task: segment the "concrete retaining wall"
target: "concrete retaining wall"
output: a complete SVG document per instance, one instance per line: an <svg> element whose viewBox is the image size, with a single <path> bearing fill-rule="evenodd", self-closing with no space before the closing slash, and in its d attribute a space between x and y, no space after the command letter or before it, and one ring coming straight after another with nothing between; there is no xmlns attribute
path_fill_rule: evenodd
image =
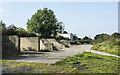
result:
<svg viewBox="0 0 120 75"><path fill-rule="evenodd" d="M37 51L35 52L44 51L52 51L56 49L58 49L58 50L65 47L64 45L59 43L54 39L39 39L39 37L25 37L11 36L2 36L2 49L3 53L11 53L23 51Z"/></svg>
<svg viewBox="0 0 120 75"><path fill-rule="evenodd" d="M20 41L19 43L20 40L18 36L2 36L2 53L15 53L20 51Z"/></svg>
<svg viewBox="0 0 120 75"><path fill-rule="evenodd" d="M23 51L37 51L38 53L39 47L38 45L40 44L38 44L39 40L39 38L37 37L20 37L20 50Z"/></svg>
<svg viewBox="0 0 120 75"><path fill-rule="evenodd" d="M54 39L47 39L48 41L52 43L55 48L59 50L60 49L64 48L65 46L64 45L59 43Z"/></svg>
<svg viewBox="0 0 120 75"><path fill-rule="evenodd" d="M40 51L53 51L53 44L51 43L46 39L41 39L40 42Z"/></svg>
<svg viewBox="0 0 120 75"><path fill-rule="evenodd" d="M59 42L63 44L64 46L68 47L73 46L69 43L71 42L67 40L60 40Z"/></svg>

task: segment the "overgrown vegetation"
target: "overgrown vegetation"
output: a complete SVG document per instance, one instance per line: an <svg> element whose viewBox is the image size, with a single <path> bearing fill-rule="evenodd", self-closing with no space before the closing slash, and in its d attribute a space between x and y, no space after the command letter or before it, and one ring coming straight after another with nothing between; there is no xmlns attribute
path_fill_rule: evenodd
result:
<svg viewBox="0 0 120 75"><path fill-rule="evenodd" d="M78 54L71 57L69 57L62 59L54 64L47 64L37 63L23 62L7 61L3 60L2 62L4 65L8 65L7 67L3 67L3 70L7 69L6 68L14 70L16 68L21 66L27 68L32 68L30 69L25 69L29 71L26 72L33 73L118 73L120 71L119 68L120 65L117 63L119 63L119 59L115 57L111 56L99 55L87 52L83 52L85 53ZM70 66L73 64L74 64L74 66ZM76 67L75 65L77 65L77 69ZM18 69L17 71L19 71Z"/></svg>
<svg viewBox="0 0 120 75"><path fill-rule="evenodd" d="M115 57L102 55L95 54L88 52L83 52L85 53L78 54L71 57L65 58L66 59L62 59L54 64L58 65L67 64L72 64L70 63L75 64L79 64L81 68L84 67L84 70L79 70L77 69L73 72L82 73L80 72L85 73L114 73L118 72L119 66L118 62L120 61Z"/></svg>
<svg viewBox="0 0 120 75"><path fill-rule="evenodd" d="M95 40L93 41L93 45L92 49L100 51L108 52L109 53L117 55L120 55L118 51L120 50L120 33L116 33L116 32L111 35L111 36L107 34L99 34L95 36Z"/></svg>
<svg viewBox="0 0 120 75"><path fill-rule="evenodd" d="M7 27L6 28L6 24L1 21L0 22L0 30L2 30L2 36L14 35L23 36L36 36L36 34L35 33L26 31L25 29L21 27L19 28L14 25L10 25Z"/></svg>

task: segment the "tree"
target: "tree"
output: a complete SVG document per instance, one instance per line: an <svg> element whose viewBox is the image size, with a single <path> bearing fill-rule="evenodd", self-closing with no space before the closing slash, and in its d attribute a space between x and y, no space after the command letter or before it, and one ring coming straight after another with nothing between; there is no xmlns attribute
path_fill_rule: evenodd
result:
<svg viewBox="0 0 120 75"><path fill-rule="evenodd" d="M85 40L92 40L92 39L86 36L83 38L81 39Z"/></svg>
<svg viewBox="0 0 120 75"><path fill-rule="evenodd" d="M64 24L62 22L58 22L57 18L55 17L54 12L50 9L45 8L42 10L40 9L36 12L38 13L36 13L33 15L32 15L31 19L28 19L27 26L27 30L30 32L34 32L42 35L40 36L42 37L50 37L52 34L54 37L58 34L56 33L61 33L63 31L64 27L62 25Z"/></svg>
<svg viewBox="0 0 120 75"><path fill-rule="evenodd" d="M94 37L94 38L96 41L101 43L102 42L107 40L111 38L111 36L107 34L101 33L103 34L99 34Z"/></svg>
<svg viewBox="0 0 120 75"><path fill-rule="evenodd" d="M11 26L10 24L8 28L7 26L7 33L5 34L10 35L16 35L18 33L16 31L18 28L12 24Z"/></svg>
<svg viewBox="0 0 120 75"><path fill-rule="evenodd" d="M20 27L20 29L19 27L16 31L18 36L27 36L27 31L24 29Z"/></svg>
<svg viewBox="0 0 120 75"><path fill-rule="evenodd" d="M6 30L6 24L1 21L0 22L0 35L3 34L1 35L5 34Z"/></svg>
<svg viewBox="0 0 120 75"><path fill-rule="evenodd" d="M81 40L81 38L78 38L78 40Z"/></svg>
<svg viewBox="0 0 120 75"><path fill-rule="evenodd" d="M120 33L115 32L115 34L114 32L111 36L115 38L120 38Z"/></svg>
<svg viewBox="0 0 120 75"><path fill-rule="evenodd" d="M0 22L0 29L6 29L6 24L1 21Z"/></svg>
<svg viewBox="0 0 120 75"><path fill-rule="evenodd" d="M20 27L21 28L17 28L16 32L18 36L36 36L36 34L31 32L26 31L24 28Z"/></svg>
<svg viewBox="0 0 120 75"><path fill-rule="evenodd" d="M64 31L63 34L68 34L68 32L66 31Z"/></svg>
<svg viewBox="0 0 120 75"><path fill-rule="evenodd" d="M9 30L17 30L18 29L15 25L11 24L13 25L8 25L10 26L6 28Z"/></svg>

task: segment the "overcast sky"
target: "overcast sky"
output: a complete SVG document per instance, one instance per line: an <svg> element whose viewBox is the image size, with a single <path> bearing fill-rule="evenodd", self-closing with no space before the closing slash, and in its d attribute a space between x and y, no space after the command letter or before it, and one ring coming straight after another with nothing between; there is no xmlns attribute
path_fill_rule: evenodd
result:
<svg viewBox="0 0 120 75"><path fill-rule="evenodd" d="M45 7L50 9L53 10L58 20L63 22L65 26L65 29L67 32L77 34L77 36L81 37L81 38L85 36L89 36L89 37L93 38L96 34L103 33L111 34L118 31L118 3L116 2L4 2L6 3L2 3L2 5L0 7L2 6L2 10L0 11L2 14L2 21L7 24L8 27L11 24L13 24L18 27L22 27L26 29L26 24L28 19L30 19L33 14L37 12L38 9L43 9Z"/></svg>

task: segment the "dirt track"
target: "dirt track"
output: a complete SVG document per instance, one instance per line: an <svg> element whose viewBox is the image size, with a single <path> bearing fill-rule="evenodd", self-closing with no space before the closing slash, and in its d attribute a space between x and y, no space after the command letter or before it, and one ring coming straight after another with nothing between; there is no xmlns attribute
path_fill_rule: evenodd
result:
<svg viewBox="0 0 120 75"><path fill-rule="evenodd" d="M32 62L47 63L52 64L61 59L62 58L63 58L74 55L80 53L85 52L89 52L103 55L114 56L120 58L120 57L117 56L112 54L107 53L94 50L91 50L92 45L76 45L78 46L74 46L69 48L65 48L58 51L48 52L44 52L32 53L34 52L22 54L20 56L8 59L6 60L11 61L26 62Z"/></svg>

